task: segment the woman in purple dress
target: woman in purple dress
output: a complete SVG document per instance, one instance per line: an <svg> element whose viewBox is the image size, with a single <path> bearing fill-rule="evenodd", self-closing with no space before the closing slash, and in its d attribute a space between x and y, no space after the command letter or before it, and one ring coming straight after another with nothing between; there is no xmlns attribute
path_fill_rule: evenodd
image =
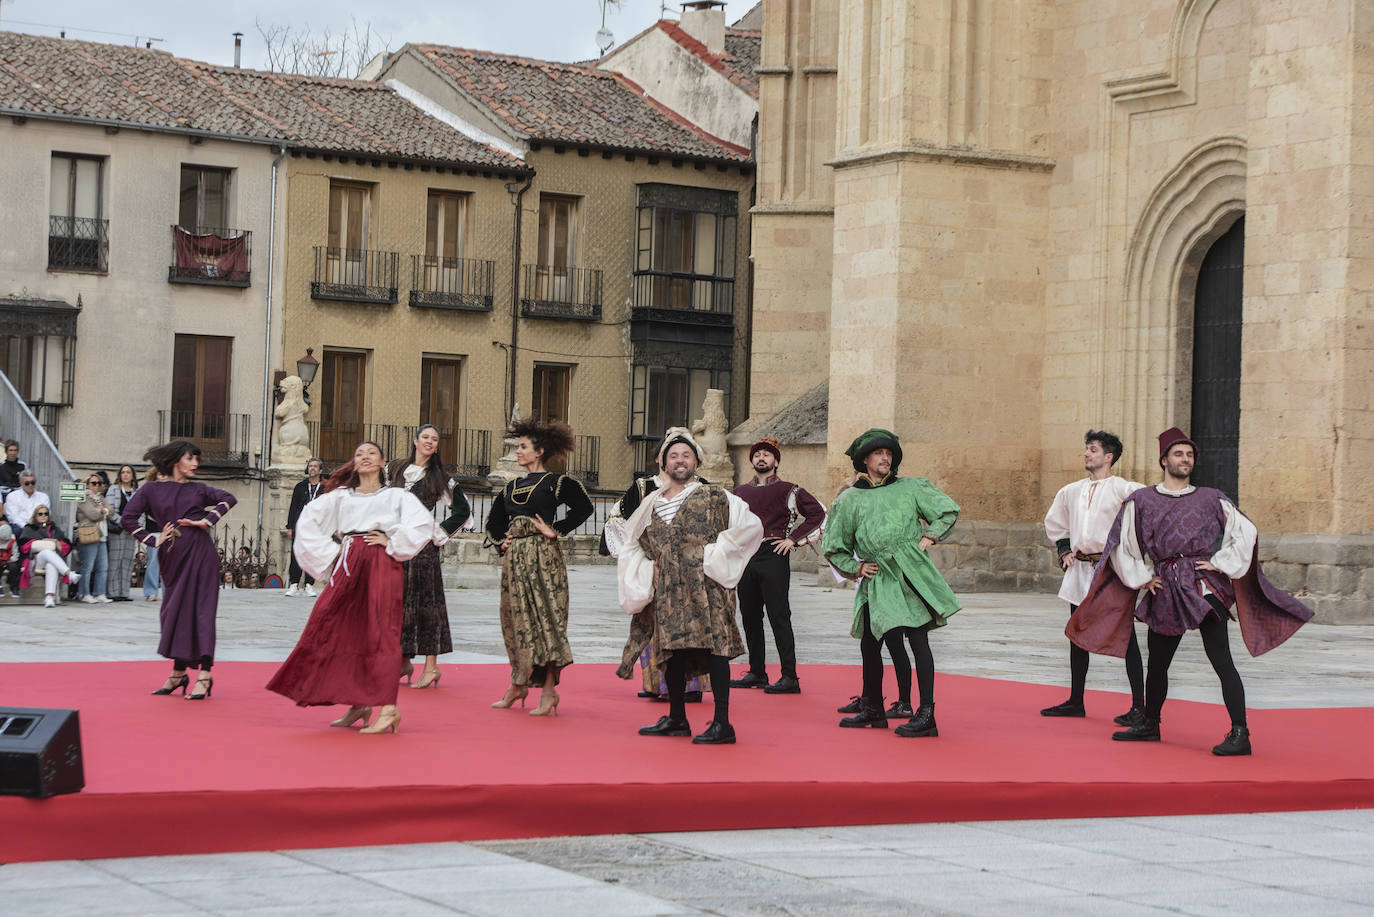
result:
<svg viewBox="0 0 1374 917"><path fill-rule="evenodd" d="M149 450L143 457L157 468L159 479L140 488L124 506L120 521L121 527L143 545L157 548L165 594L161 609L161 636L158 653L174 662L172 674L154 694L171 694L179 688L188 701L209 698L213 683L210 672L213 662L218 596L219 555L208 529L237 503L234 495L192 480L199 466L200 448L182 439ZM188 668L200 669L194 688L188 693ZM154 531L143 529L142 517L146 513Z"/></svg>

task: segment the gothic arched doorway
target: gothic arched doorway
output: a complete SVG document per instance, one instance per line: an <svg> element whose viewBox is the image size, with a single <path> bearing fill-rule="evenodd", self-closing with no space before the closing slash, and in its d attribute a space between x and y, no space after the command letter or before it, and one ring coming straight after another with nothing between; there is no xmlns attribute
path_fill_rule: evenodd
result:
<svg viewBox="0 0 1374 917"><path fill-rule="evenodd" d="M1237 499L1240 401L1244 244L1244 216L1211 245L1199 269L1194 300L1191 417L1190 434L1198 445L1199 457L1193 483L1217 488L1233 499Z"/></svg>

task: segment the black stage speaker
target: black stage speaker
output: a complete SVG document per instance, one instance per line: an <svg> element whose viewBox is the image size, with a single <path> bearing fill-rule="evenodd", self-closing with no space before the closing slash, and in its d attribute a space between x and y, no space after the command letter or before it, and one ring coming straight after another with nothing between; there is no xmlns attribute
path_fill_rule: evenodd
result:
<svg viewBox="0 0 1374 917"><path fill-rule="evenodd" d="M43 797L80 791L84 786L84 776L78 710L0 707L0 795Z"/></svg>

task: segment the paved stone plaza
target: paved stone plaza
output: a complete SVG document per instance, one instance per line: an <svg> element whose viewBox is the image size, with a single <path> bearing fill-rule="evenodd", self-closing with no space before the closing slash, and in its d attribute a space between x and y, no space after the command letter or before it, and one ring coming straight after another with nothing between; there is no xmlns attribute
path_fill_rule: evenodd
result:
<svg viewBox="0 0 1374 917"><path fill-rule="evenodd" d="M1374 913L1374 811L874 826L590 837L0 865L0 914L77 914L372 915L376 914L611 915L1166 914L1344 915ZM1068 652L1061 632L1067 607L1050 595L968 594L964 610L933 641L939 671L1064 685ZM1234 632L1233 643L1251 707L1368 706L1374 666L1374 629L1309 625L1270 656L1250 660ZM33 606L0 605L0 662L154 659L156 604L138 602L92 606L69 603L52 612ZM309 611L309 598L286 599L277 591L223 592L219 620L220 660L278 660L288 652ZM571 568L570 638L580 661L618 662L627 622L616 606L613 567ZM797 575L792 593L801 663L857 663L857 643L848 636L852 593L816 585L816 577ZM447 593L457 651L446 663L504 662L490 567L466 577L474 586ZM1185 640L1171 672L1171 697L1219 703L1216 682L1196 639ZM1088 689L1125 690L1119 661L1095 658ZM213 826L187 824L186 831L213 831ZM1257 754L1264 754L1264 735L1256 735Z"/></svg>

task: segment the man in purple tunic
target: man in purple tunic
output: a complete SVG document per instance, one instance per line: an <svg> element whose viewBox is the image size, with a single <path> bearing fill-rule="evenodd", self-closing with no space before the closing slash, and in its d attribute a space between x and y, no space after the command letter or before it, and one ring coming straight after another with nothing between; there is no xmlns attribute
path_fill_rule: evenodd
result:
<svg viewBox="0 0 1374 917"><path fill-rule="evenodd" d="M1314 613L1292 596L1271 585L1259 569L1256 528L1220 490L1194 487L1189 481L1196 462L1196 445L1178 428L1170 428L1159 436L1163 484L1134 491L1125 501L1112 527L1088 594L1071 618L1065 634L1077 645L1088 651L1124 657L1130 633L1131 614L1148 625L1148 665L1144 719L1113 735L1118 741L1159 741L1161 712L1167 695L1169 666L1185 631L1199 630L1207 656L1218 676L1232 727L1213 753L1220 756L1251 755L1243 685L1232 660L1226 631L1232 604L1237 608L1242 635L1252 657L1278 646ZM1135 601L1140 588L1147 591L1137 608Z"/></svg>

